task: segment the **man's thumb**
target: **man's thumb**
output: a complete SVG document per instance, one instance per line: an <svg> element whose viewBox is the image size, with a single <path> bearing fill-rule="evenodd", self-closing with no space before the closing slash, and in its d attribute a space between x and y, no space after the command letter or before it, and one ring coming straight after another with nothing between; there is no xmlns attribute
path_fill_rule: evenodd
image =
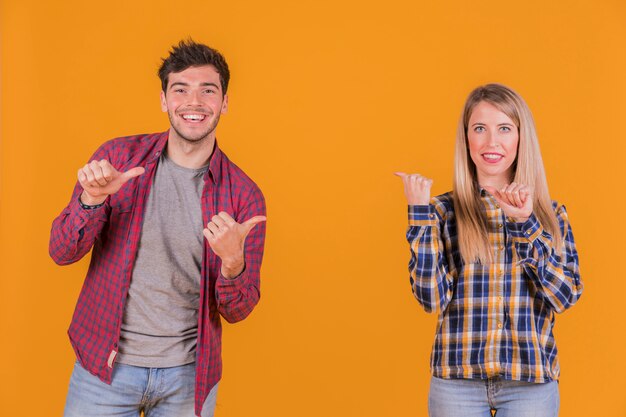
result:
<svg viewBox="0 0 626 417"><path fill-rule="evenodd" d="M141 167L135 167L123 173L121 176L122 183L124 183L133 178L143 174L145 172L145 168Z"/></svg>
<svg viewBox="0 0 626 417"><path fill-rule="evenodd" d="M255 226L259 223L266 221L266 216L262 216L258 215L260 216L255 216L242 223L242 225L247 227L248 232Z"/></svg>

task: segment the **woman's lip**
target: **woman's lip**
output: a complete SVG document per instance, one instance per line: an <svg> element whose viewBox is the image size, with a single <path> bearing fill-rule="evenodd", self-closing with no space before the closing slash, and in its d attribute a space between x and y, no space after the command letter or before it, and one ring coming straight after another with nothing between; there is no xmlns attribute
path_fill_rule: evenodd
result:
<svg viewBox="0 0 626 417"><path fill-rule="evenodd" d="M490 163L497 163L501 161L504 157L504 155L495 153L485 153L480 155L482 156L482 157L485 162ZM490 158L487 155L494 156Z"/></svg>

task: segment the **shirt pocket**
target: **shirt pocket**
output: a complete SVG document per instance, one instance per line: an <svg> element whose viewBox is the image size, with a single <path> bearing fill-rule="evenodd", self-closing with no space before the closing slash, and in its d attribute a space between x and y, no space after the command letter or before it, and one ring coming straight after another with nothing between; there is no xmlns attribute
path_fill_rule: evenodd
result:
<svg viewBox="0 0 626 417"><path fill-rule="evenodd" d="M128 213L132 212L134 204L134 200L133 195L127 192L119 191L118 193L111 195L109 204L113 215L118 214L124 213Z"/></svg>
<svg viewBox="0 0 626 417"><path fill-rule="evenodd" d="M135 204L131 196L121 194L119 195L115 194L110 197L110 213L107 226L107 242L113 244L122 245L128 241L131 222Z"/></svg>

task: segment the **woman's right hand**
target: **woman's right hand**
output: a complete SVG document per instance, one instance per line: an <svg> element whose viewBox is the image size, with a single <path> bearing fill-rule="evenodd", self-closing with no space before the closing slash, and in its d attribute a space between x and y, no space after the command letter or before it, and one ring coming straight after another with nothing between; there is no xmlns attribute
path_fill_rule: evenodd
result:
<svg viewBox="0 0 626 417"><path fill-rule="evenodd" d="M397 172L394 174L398 176L403 180L405 195L409 205L428 205L430 201L430 191L433 182L434 181L419 174L409 174L402 172Z"/></svg>

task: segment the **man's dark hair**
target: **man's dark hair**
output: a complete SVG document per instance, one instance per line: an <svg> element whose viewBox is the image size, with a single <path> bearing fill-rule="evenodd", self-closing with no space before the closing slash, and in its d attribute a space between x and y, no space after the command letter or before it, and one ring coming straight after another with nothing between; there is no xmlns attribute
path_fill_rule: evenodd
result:
<svg viewBox="0 0 626 417"><path fill-rule="evenodd" d="M180 41L178 45L173 46L168 57L162 60L162 64L158 71L158 75L161 81L163 92L166 92L169 74L181 72L190 67L212 65L220 75L220 82L224 96L227 91L230 75L227 63L224 57L218 51L207 46L196 42L190 39Z"/></svg>

